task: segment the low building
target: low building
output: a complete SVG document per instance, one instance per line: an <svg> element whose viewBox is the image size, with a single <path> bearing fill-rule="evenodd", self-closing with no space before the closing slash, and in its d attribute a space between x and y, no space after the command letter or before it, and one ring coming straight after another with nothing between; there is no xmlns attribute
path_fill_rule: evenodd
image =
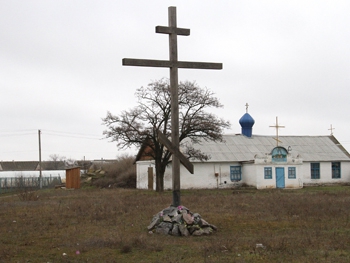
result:
<svg viewBox="0 0 350 263"><path fill-rule="evenodd" d="M191 160L194 166L194 174L191 174L181 165L181 189L202 188L225 188L232 187L238 184L244 184L256 187L257 189L278 188L301 188L306 185L333 184L339 184L350 183L350 155L334 136L275 136L253 135L252 130L254 119L246 112L240 120L242 134L224 135L222 142L203 141L192 146L211 157L208 161ZM143 160L140 158L136 160L137 170L137 189L148 189L151 184L155 190L155 171L154 160ZM164 189L172 189L171 163L167 168L164 177ZM276 122L276 129L280 128Z"/></svg>

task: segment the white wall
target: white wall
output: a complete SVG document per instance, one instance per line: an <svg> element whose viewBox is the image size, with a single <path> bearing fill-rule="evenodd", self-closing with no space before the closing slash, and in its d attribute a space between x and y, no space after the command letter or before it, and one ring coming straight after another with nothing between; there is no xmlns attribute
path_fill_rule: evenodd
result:
<svg viewBox="0 0 350 263"><path fill-rule="evenodd" d="M250 186L256 187L257 181L256 173L256 169L254 164L244 164L242 168L242 183L244 183Z"/></svg>
<svg viewBox="0 0 350 263"><path fill-rule="evenodd" d="M255 164L256 184L257 189L261 189L276 188L276 167L280 167L284 168L285 188L302 188L303 184L303 172L302 168L303 164L303 160L299 157L288 154L285 162L277 163L279 162L272 162L272 155L266 155L256 156L255 160ZM296 171L296 179L288 179L288 167L295 167ZM265 167L272 167L272 179L265 179L264 172Z"/></svg>
<svg viewBox="0 0 350 263"><path fill-rule="evenodd" d="M303 176L301 167L303 167L299 164L291 165L281 165L271 164L268 164L264 165L256 165L256 173L257 183L256 185L257 189L261 189L276 188L276 168L279 167L283 167L284 169L285 184L285 188L302 188L303 184L302 185L303 180L302 176ZM295 167L296 169L296 178L294 179L289 179L288 176L288 167ZM267 167L271 167L272 169L272 179L265 179L264 176L264 168Z"/></svg>
<svg viewBox="0 0 350 263"><path fill-rule="evenodd" d="M154 172L153 179L153 189L155 189L155 170L154 161L139 161L136 163L137 175L136 188L139 189L148 189L148 167L153 167L153 174Z"/></svg>
<svg viewBox="0 0 350 263"><path fill-rule="evenodd" d="M230 165L238 165L234 163L218 163L204 162L202 163L193 163L194 167L194 174L190 174L185 167L181 166L180 170L181 178L181 189L194 189L192 188L200 189L200 188L204 189L227 188L231 187L235 184L230 180ZM172 189L172 180L171 176L172 172L170 164L165 173L165 183L164 185L165 189ZM219 173L216 178L215 173Z"/></svg>
<svg viewBox="0 0 350 263"><path fill-rule="evenodd" d="M345 183L349 183L350 181L350 162L341 162L341 178L337 179L338 178L332 178L332 163L330 162L319 162L320 164L320 179L311 179L311 166L310 162L305 162L302 169L303 177L304 184L310 185L315 184L328 184Z"/></svg>
<svg viewBox="0 0 350 263"><path fill-rule="evenodd" d="M350 183L350 162L345 162L341 163L341 179L331 179L331 162L326 162L320 163L320 169L321 179L311 179L310 166L309 162L302 162L302 160L294 158L283 164L265 163L264 159L258 160L255 164L251 163L242 164L242 178L241 182L259 189L276 188L276 167L284 167L285 177L285 188L300 188L305 184L340 183ZM182 164L180 169L181 179L181 189L202 188L210 189L221 188L228 188L232 187L236 184L230 180L230 166L241 165L237 163L216 163L206 162L200 163L195 162L194 164L194 175L190 174ZM153 167L154 174L153 179L153 189L156 188L154 161L137 161L137 189L148 189L148 167ZM169 165L166 170L164 177L164 189L172 190L172 174L171 165ZM272 167L272 179L264 179L264 167ZM296 167L296 179L288 179L288 167ZM215 177L216 172L219 176Z"/></svg>
<svg viewBox="0 0 350 263"><path fill-rule="evenodd" d="M206 188L206 189L223 188L228 188L234 186L234 184L230 179L230 166L240 164L234 163L216 163L205 162L201 163L193 163L194 167L194 174L190 174L181 164L180 169L180 175L181 189ZM148 189L148 167L154 167L153 188L155 190L155 174L154 161L139 161L136 163L137 167L137 183L136 187L139 189ZM170 163L166 169L164 176L164 189L172 190L172 168ZM219 173L216 178L215 173Z"/></svg>

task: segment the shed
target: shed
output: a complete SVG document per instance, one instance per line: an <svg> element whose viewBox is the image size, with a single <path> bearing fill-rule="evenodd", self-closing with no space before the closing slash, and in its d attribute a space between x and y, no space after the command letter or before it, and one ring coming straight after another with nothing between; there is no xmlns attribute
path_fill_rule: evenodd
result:
<svg viewBox="0 0 350 263"><path fill-rule="evenodd" d="M80 167L72 167L74 168L70 168L66 169L66 188L75 189L79 189L80 187Z"/></svg>

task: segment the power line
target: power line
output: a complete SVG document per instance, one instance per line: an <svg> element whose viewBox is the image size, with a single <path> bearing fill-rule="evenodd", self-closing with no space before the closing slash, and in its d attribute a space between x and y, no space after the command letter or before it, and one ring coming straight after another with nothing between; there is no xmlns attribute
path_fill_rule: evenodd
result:
<svg viewBox="0 0 350 263"><path fill-rule="evenodd" d="M45 130L41 130L45 132L43 133L46 135L56 136L65 137L80 138L85 139L102 140L101 135L97 135L85 134L79 133L65 132L61 131Z"/></svg>
<svg viewBox="0 0 350 263"><path fill-rule="evenodd" d="M0 131L0 137L12 137L17 136L32 135L36 133L36 130L32 129L25 129L27 130L23 130L7 131Z"/></svg>
<svg viewBox="0 0 350 263"><path fill-rule="evenodd" d="M22 132L26 132L31 131L33 132L38 130L35 129L24 129L20 130L0 130L0 133L11 133Z"/></svg>
<svg viewBox="0 0 350 263"><path fill-rule="evenodd" d="M20 153L33 152L37 152L37 150L22 150L20 151L1 151L0 153Z"/></svg>
<svg viewBox="0 0 350 263"><path fill-rule="evenodd" d="M54 136L67 137L85 139L100 140L105 139L101 136L103 135L89 134L77 133L61 131L49 130L41 130L44 135ZM33 135L37 133L37 130L33 129L25 129L27 130L22 130L8 131L10 130L4 131L0 131L0 137L11 137L20 136Z"/></svg>

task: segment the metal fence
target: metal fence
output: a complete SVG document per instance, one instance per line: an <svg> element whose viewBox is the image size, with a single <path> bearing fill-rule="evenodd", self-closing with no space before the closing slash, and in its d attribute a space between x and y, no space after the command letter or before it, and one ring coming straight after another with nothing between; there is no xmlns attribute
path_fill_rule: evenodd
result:
<svg viewBox="0 0 350 263"><path fill-rule="evenodd" d="M0 194L3 193L19 190L24 189L40 189L40 177L0 177ZM42 177L41 180L42 184L42 188L49 188L53 187L62 183L61 177L59 176L52 176L48 177Z"/></svg>

